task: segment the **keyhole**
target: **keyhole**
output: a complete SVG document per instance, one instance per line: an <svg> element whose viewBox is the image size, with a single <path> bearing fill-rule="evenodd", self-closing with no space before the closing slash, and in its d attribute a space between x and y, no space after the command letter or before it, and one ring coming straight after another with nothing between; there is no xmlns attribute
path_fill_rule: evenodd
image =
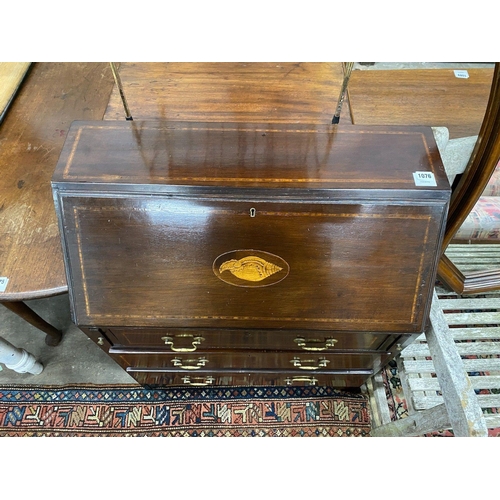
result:
<svg viewBox="0 0 500 500"><path fill-rule="evenodd" d="M255 208L251 208L250 211L250 217L253 217L251 218L255 217L256 213L256 209Z"/></svg>

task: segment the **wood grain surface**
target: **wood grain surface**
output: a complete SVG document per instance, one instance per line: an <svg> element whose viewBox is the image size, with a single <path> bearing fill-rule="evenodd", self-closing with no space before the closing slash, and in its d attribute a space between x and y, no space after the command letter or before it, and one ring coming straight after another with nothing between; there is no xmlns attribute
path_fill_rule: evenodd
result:
<svg viewBox="0 0 500 500"><path fill-rule="evenodd" d="M163 119L171 121L247 122L331 123L334 114L343 78L341 63L165 63L138 63L122 62L119 70L127 102L134 119ZM112 120L125 118L123 105L118 91L115 87L104 119ZM346 101L341 114L341 123L351 123Z"/></svg>
<svg viewBox="0 0 500 500"><path fill-rule="evenodd" d="M53 178L54 182L86 182L89 190L94 182L147 186L147 190L166 190L170 186L208 186L229 188L269 188L294 189L296 197L310 198L310 190L355 189L390 189L393 197L397 195L397 190L404 190L403 197L408 199L410 189L415 189L414 171L432 172L438 185L430 190L448 190L449 186L431 129L427 127L357 127L350 125L275 124L215 123L135 121L121 121L117 122L102 121L90 122L75 122L70 130ZM425 195L425 189L413 190L413 196L418 200ZM111 184L106 189L115 189Z"/></svg>
<svg viewBox="0 0 500 500"><path fill-rule="evenodd" d="M443 169L434 164L436 147L429 128L352 127L272 124L267 129L244 124L187 123L115 122L74 123L60 160L54 180L70 278L74 315L77 325L105 327L300 329L411 333L423 331L436 267L440 237L450 191ZM432 172L438 184L434 187L417 187L413 174L416 170ZM327 127L335 128L335 133L324 133ZM255 279L254 270L261 269L262 274ZM141 159L141 151L147 153L148 161Z"/></svg>
<svg viewBox="0 0 500 500"><path fill-rule="evenodd" d="M0 122L1 122L8 107L20 86L31 64L30 62L0 62Z"/></svg>
<svg viewBox="0 0 500 500"><path fill-rule="evenodd" d="M397 353L393 346L425 328L435 276L450 190L430 127L361 127L331 124L155 121L76 121L71 128L52 181L63 238L73 320L140 383L194 384L322 383L342 387L360 384ZM435 186L421 186L418 173L437 181ZM300 344L321 348L321 352L302 352Z"/></svg>
<svg viewBox="0 0 500 500"><path fill-rule="evenodd" d="M330 329L340 331L375 331L410 333L422 331L427 294L435 275L436 253L445 206L386 206L367 202L350 205L339 204L279 203L264 201L215 201L199 197L178 199L145 194L128 199L95 194L95 197L71 196L63 198L63 214L77 325L157 327ZM274 264L276 256L287 264L263 281L254 283L224 270L224 263L252 261L263 251L270 255L264 262ZM248 213L253 205L258 214L253 219Z"/></svg>
<svg viewBox="0 0 500 500"><path fill-rule="evenodd" d="M213 371L222 371L235 372L239 370L260 370L272 367L273 371L288 372L295 370L297 375L314 372L318 370L342 370L371 369L376 362L385 361L389 353L378 351L353 352L348 355L342 352L334 353L267 352L263 349L227 352L206 352L202 351L192 354L170 354L162 351L146 350L139 348L127 350L114 348L110 352L120 354L122 363L133 368L151 368L174 372L180 369L187 373L206 369L209 373ZM315 368L307 372L307 367Z"/></svg>
<svg viewBox="0 0 500 500"><path fill-rule="evenodd" d="M108 63L35 63L0 128L0 225L0 275L9 279L5 292L0 292L0 300L24 300L61 293L67 290L61 248L60 238L50 185L51 178L71 122L78 119L101 120L114 82Z"/></svg>
<svg viewBox="0 0 500 500"><path fill-rule="evenodd" d="M233 349L261 349L264 345L267 349L278 350L295 351L301 353L311 352L309 348L314 347L320 352L333 352L349 350L371 350L378 349L390 340L389 335L376 333L342 332L317 331L313 333L300 331L296 332L283 331L214 329L191 329L113 328L105 331L105 335L115 344L125 347L141 346L143 348L163 348L165 352L178 352L183 349L193 352L203 350L213 351L219 349L225 349L229 345ZM331 340L330 347L326 340Z"/></svg>
<svg viewBox="0 0 500 500"><path fill-rule="evenodd" d="M354 125L412 125L443 126L449 129L451 138L478 135L487 105L494 69L484 68L468 69L469 79L457 78L452 69L406 70L359 70L353 72L349 84L349 98Z"/></svg>

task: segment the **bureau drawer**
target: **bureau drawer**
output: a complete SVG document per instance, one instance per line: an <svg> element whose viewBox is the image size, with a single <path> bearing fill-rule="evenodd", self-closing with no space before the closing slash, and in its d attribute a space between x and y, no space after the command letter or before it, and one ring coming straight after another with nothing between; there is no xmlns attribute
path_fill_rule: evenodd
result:
<svg viewBox="0 0 500 500"><path fill-rule="evenodd" d="M371 370L360 372L340 371L336 373L324 374L320 373L308 374L286 373L276 373L263 370L243 373L233 372L189 373L175 373L156 370L137 369L129 372L141 385L154 386L179 386L183 387L226 386L327 386L339 388L359 388L364 382L368 376L372 374Z"/></svg>
<svg viewBox="0 0 500 500"><path fill-rule="evenodd" d="M312 332L302 331L235 330L183 329L138 329L128 328L119 329L113 328L108 330L110 339L116 344L126 346L157 346L173 352L193 352L202 349L267 349L294 350L310 352L329 352L339 350L377 350L391 340L392 336L385 334L333 332L325 331Z"/></svg>
<svg viewBox="0 0 500 500"><path fill-rule="evenodd" d="M194 353L171 354L159 350L133 349L123 349L111 347L108 352L113 356L119 357L121 364L129 371L141 368L147 369L152 368L164 371L181 372L207 372L219 370L225 371L244 370L259 370L264 369L294 372L298 373L321 372L340 370L350 370L378 368L391 354L384 351L322 353L272 352L266 351L213 352L201 351Z"/></svg>

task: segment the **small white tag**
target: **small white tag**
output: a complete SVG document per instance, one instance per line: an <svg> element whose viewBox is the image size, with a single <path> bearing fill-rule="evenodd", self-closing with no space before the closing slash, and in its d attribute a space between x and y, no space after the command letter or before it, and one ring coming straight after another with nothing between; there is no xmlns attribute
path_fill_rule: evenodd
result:
<svg viewBox="0 0 500 500"><path fill-rule="evenodd" d="M0 292L4 292L6 289L9 279L6 277L0 277Z"/></svg>
<svg viewBox="0 0 500 500"><path fill-rule="evenodd" d="M457 78L465 78L465 79L469 78L469 75L467 70L454 70L454 73Z"/></svg>
<svg viewBox="0 0 500 500"><path fill-rule="evenodd" d="M414 181L416 186L426 186L437 187L437 185L434 174L431 172L424 172L418 171L413 173Z"/></svg>

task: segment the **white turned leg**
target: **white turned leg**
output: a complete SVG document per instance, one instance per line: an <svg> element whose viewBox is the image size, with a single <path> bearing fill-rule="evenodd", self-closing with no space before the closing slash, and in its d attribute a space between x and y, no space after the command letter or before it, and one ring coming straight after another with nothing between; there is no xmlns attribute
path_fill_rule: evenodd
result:
<svg viewBox="0 0 500 500"><path fill-rule="evenodd" d="M43 365L37 361L33 355L25 350L16 347L1 337L0 338L0 363L3 363L8 368L20 373L30 373L35 375L40 374L43 370Z"/></svg>

